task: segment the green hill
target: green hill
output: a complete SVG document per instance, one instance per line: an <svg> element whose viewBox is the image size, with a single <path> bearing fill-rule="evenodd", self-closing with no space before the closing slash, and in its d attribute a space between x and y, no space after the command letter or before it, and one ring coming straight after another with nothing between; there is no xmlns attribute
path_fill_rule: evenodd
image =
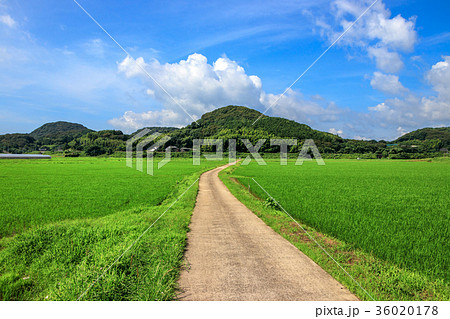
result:
<svg viewBox="0 0 450 319"><path fill-rule="evenodd" d="M416 130L406 134L398 138L395 142L401 142L417 140L420 141L433 140L438 139L442 142L442 146L448 148L450 145L450 127L444 127L440 128L425 128Z"/></svg>
<svg viewBox="0 0 450 319"><path fill-rule="evenodd" d="M204 114L198 121L180 129L173 127L145 127L150 130L149 134L158 132L172 137L161 149L169 146L186 147L191 148L195 139L223 139L225 151L231 138L237 140L236 149L239 153L248 151L241 139L247 139L254 145L261 139L267 140L258 151L265 152L279 152L279 146L271 146L269 140L280 138L298 140L298 145L289 147L289 151L295 153L299 151L305 139L313 139L320 152L326 154L333 154L339 157L343 154L366 154L365 158L419 158L439 155L439 151L450 146L450 128L425 128L406 134L390 144L384 141L368 141L344 139L336 135L312 129L307 125L283 118L266 116L256 110L242 106L226 106ZM68 153L92 155L112 154L116 152L124 152L126 148L126 143L129 138L143 130L143 128L129 135L117 130L93 131L80 124L60 121L43 125L29 134L12 134L0 135L0 152L22 153L46 149L50 151L64 150Z"/></svg>
<svg viewBox="0 0 450 319"><path fill-rule="evenodd" d="M79 137L89 132L93 131L80 124L61 121L50 123L45 124L31 132L30 134L33 138L37 140L41 140L46 138L51 139L55 139L64 140L67 142L77 137Z"/></svg>
<svg viewBox="0 0 450 319"><path fill-rule="evenodd" d="M271 117L264 115L258 111L242 106L226 106L204 114L198 121L170 134L172 137L171 144L181 147L192 147L192 140L204 138L220 138L225 140L225 142L229 139L237 139L237 147L238 151L246 151L245 146L238 140L243 139L248 139L254 144L259 139L284 138L294 138L299 140L310 139L314 139L317 145L324 145L328 143L342 143L343 139L335 135L315 130L304 124L301 124L294 121L276 117ZM271 147L265 146L260 150L265 151L270 151Z"/></svg>

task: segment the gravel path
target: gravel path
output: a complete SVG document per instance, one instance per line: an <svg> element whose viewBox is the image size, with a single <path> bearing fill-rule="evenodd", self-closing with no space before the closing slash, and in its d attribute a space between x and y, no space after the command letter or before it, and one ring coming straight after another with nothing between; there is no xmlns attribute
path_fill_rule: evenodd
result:
<svg viewBox="0 0 450 319"><path fill-rule="evenodd" d="M179 283L180 290L178 300L358 300L355 296L294 246L275 232L233 196L218 177L218 172L228 165L207 172L202 175L199 182L199 192L188 235L188 243L185 255L186 268L182 271Z"/></svg>

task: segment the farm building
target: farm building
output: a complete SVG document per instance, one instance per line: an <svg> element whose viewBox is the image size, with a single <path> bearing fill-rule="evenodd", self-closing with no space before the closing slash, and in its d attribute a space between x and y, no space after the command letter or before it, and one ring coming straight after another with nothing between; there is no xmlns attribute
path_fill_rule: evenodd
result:
<svg viewBox="0 0 450 319"><path fill-rule="evenodd" d="M51 156L47 155L33 154L0 154L0 159L51 159Z"/></svg>

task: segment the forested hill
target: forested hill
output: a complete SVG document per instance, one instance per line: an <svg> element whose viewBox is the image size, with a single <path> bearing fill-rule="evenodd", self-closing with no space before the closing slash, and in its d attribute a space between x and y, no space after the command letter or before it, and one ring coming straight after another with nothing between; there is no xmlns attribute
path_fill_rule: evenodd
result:
<svg viewBox="0 0 450 319"><path fill-rule="evenodd" d="M323 146L331 146L331 144L340 144L345 140L340 137L332 134L314 130L307 125L298 123L294 121L276 117L269 117L253 109L242 106L226 106L205 114L197 121L171 134L172 138L171 143L179 147L184 146L191 147L193 138L220 138L225 140L225 142L229 139L237 139L238 145L238 150L245 151L244 145L239 140L242 139L248 139L254 144L258 139L287 138L302 140L307 139L314 139L315 142ZM266 145L261 150L269 152L272 148Z"/></svg>
<svg viewBox="0 0 450 319"><path fill-rule="evenodd" d="M429 156L437 156L448 148L450 144L450 128L425 128L407 134L390 143L385 141L368 141L345 139L333 134L315 130L307 125L283 118L267 116L253 109L242 106L226 106L204 114L198 121L180 129L172 127L148 127L149 134L158 132L172 137L163 147L172 146L192 148L193 139L223 139L225 151L228 147L228 140L235 139L238 153L249 151L241 139L247 139L254 145L261 139L267 140L258 151L265 152L279 152L279 146L269 144L270 139L284 138L298 140L298 144L290 147L289 152L298 152L304 139L313 139L321 153L334 154L339 157L343 154L365 154L360 157L377 158L383 157L396 158L417 158ZM143 128L129 135L117 130L111 130L93 131L80 124L65 122L55 122L46 124L28 134L12 134L0 135L0 152L21 153L54 151L70 155L88 155L93 156L125 151L127 140L135 134L139 133Z"/></svg>
<svg viewBox="0 0 450 319"><path fill-rule="evenodd" d="M67 136L78 137L93 131L80 124L61 121L57 122L49 123L45 124L31 132L30 136L37 140L45 138L57 138L61 136Z"/></svg>
<svg viewBox="0 0 450 319"><path fill-rule="evenodd" d="M439 139L443 143L443 147L450 147L450 127L443 127L439 128L425 128L416 130L412 132L406 134L398 138L395 142L401 142L417 140L422 141L435 139Z"/></svg>

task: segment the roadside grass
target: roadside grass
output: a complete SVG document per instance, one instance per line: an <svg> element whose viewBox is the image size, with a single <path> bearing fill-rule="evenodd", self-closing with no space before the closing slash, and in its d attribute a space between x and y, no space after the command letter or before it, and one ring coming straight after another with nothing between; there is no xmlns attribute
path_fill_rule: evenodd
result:
<svg viewBox="0 0 450 319"><path fill-rule="evenodd" d="M314 237L375 300L448 300L450 296L450 286L445 271L448 267L448 228L448 213L439 194L446 192L445 185L437 185L427 193L420 188L415 190L419 206L425 204L434 203L434 207L424 206L428 217L423 213L419 215L435 232L403 233L410 230L409 225L415 222L414 217L420 210L415 210L401 217L403 210L412 208L402 201L393 206L398 220L393 220L386 210L378 209L379 219L366 210L371 207L375 210L380 207L380 195L370 198L373 193L372 188L381 185L375 182L371 189L368 178L373 178L360 173L379 163L368 161L333 161L327 160L328 175L321 172L316 164L307 162L300 167L279 166L279 161L268 161L268 167L254 165L229 167L218 175L233 194L267 224L307 255L362 300L370 300L366 293L337 266L285 213L275 208L267 196L250 178L253 177ZM419 236L421 246L434 239L427 247L420 247L426 250L433 249L435 244L445 246L437 251L415 257L426 265L440 262L429 273L425 272L419 267L404 266L409 263L417 263L416 259L399 263L389 258L383 257L361 244L375 239L369 228L361 227L366 217L373 227L383 219L394 225L396 234L384 240L379 240L374 243L381 249L393 249L399 260L406 257L402 248L395 252L395 247L389 247L389 243L402 244L398 240L399 233L403 241L412 242ZM363 216L361 220L346 220L346 216L328 218L330 211L337 213L346 210L355 211L359 209ZM336 235L324 226L339 229L344 227L359 236L352 242ZM398 199L400 183L393 181L391 189L383 189L384 202ZM403 182L409 183L408 187L400 188L405 194L406 199L411 200L411 193L415 185L411 180L411 176L406 175ZM392 165L390 176L401 177L409 170ZM357 180L367 187L356 191L357 197L350 196L352 187L362 187L354 180L347 177L356 173ZM400 163L383 161L386 165L407 164L435 165L426 162L420 163ZM436 196L434 200L420 201L420 196ZM316 219L308 220L305 216L317 213ZM427 186L432 182L423 177L421 181ZM441 179L445 180L445 172L438 170ZM372 232L380 232L379 227L374 227ZM363 171L357 168L363 162ZM421 172L426 176L430 173L426 170ZM343 194L339 188L348 188ZM330 166L332 175L337 179L330 178ZM341 165L350 165L344 170ZM437 208L441 212L433 215ZM434 257L436 253L441 254L438 258ZM407 224L405 228L399 221ZM300 204L307 201L310 205ZM328 165L334 162L338 166ZM342 184L337 180L342 177Z"/></svg>
<svg viewBox="0 0 450 319"><path fill-rule="evenodd" d="M177 281L183 261L183 256L190 217L194 208L198 187L197 177L203 172L225 162L207 162L199 166L187 165L188 160L175 160L174 165L180 167L177 174L184 174L174 180L168 171L165 176L173 181L172 187L165 187L155 181L153 187L165 192L155 201L143 199L140 204L136 201L133 207L119 211L100 210L104 216L81 214L77 218L76 211L68 211L66 219L54 221L48 218L40 225L34 220L27 229L16 235L0 238L0 300L77 300L102 273L182 194L187 191L155 224L84 296L81 300L173 300L176 296ZM148 195L148 189L141 184L139 191ZM102 176L108 167L105 163L100 170ZM114 175L105 175L105 185L109 185L106 179ZM97 200L95 204L102 204L102 200ZM104 189L105 193L110 194L108 189Z"/></svg>

